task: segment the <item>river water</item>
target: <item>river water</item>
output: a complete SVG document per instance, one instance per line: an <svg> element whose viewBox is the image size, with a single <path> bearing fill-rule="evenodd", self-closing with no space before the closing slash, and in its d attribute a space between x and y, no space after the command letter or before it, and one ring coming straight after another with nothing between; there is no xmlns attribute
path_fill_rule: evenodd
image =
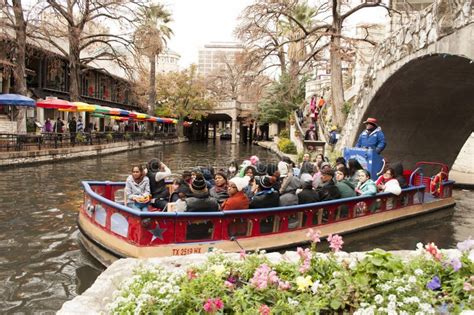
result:
<svg viewBox="0 0 474 315"><path fill-rule="evenodd" d="M184 143L132 151L108 156L33 166L0 170L0 313L29 314L33 313L52 314L59 309L63 303L86 290L103 270L102 266L83 250L77 241L76 215L82 199L81 180L98 180L123 181L129 173L132 165L145 162L154 157L160 157L175 173L199 165L211 165L217 168L227 165L233 160L241 161L254 154L264 161L277 161L277 157L268 151L253 145L231 145L228 140L214 143ZM403 224L374 232L359 233L345 238L345 249L349 251L368 250L377 247L387 249L414 249L417 242L435 241L442 248L454 247L457 242L466 239L474 229L474 192L457 190L454 194L458 203L448 217L419 219L416 224L409 226Z"/></svg>

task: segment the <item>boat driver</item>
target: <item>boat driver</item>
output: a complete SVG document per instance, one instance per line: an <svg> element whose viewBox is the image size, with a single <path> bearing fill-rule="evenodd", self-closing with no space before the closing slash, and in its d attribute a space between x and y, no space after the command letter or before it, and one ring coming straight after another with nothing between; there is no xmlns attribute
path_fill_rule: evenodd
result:
<svg viewBox="0 0 474 315"><path fill-rule="evenodd" d="M362 148L373 149L379 154L383 151L386 145L384 133L382 131L381 127L379 127L375 118L367 118L367 120L363 122L366 126L366 130L363 131L360 135L357 142L356 147Z"/></svg>

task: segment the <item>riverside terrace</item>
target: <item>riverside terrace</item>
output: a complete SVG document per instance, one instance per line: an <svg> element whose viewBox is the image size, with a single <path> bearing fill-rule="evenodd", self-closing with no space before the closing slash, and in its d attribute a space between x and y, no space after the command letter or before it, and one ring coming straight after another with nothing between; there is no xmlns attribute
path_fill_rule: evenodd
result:
<svg viewBox="0 0 474 315"><path fill-rule="evenodd" d="M79 146L102 144L143 140L161 140L175 138L178 136L174 127L166 128L166 126L163 130L154 132L149 131L139 132L100 132L78 133L72 138L70 133L51 133L29 134L0 134L0 152L11 151L25 151L65 148Z"/></svg>

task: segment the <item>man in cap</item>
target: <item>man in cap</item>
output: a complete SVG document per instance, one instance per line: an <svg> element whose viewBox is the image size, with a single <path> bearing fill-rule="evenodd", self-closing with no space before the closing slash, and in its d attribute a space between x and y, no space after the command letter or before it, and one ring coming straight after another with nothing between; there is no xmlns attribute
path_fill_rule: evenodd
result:
<svg viewBox="0 0 474 315"><path fill-rule="evenodd" d="M366 130L363 131L360 135L357 142L356 147L365 148L370 148L375 150L379 155L383 151L386 145L385 137L382 131L381 127L379 127L375 118L367 118L367 120L363 122L366 126Z"/></svg>

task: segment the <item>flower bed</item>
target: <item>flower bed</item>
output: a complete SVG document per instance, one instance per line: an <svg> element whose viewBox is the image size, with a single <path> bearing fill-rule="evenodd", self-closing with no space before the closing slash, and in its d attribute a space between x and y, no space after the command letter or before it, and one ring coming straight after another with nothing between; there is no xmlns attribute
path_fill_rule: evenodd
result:
<svg viewBox="0 0 474 315"><path fill-rule="evenodd" d="M123 314L207 314L290 314L339 313L348 312L356 314L436 314L458 313L474 309L474 240L467 240L458 244L458 250L440 250L433 244L418 244L416 251L399 255L378 249L365 253L340 253L344 241L339 235L330 235L328 239L332 253L326 254L316 253L316 246L320 241L318 232L310 231L311 247L306 249L298 248L296 252L288 252L283 255L259 253L234 255L211 253L206 262L194 265L178 266L172 271L159 265L139 267L134 271L134 275L126 280L114 294L113 301L107 305L107 312Z"/></svg>

